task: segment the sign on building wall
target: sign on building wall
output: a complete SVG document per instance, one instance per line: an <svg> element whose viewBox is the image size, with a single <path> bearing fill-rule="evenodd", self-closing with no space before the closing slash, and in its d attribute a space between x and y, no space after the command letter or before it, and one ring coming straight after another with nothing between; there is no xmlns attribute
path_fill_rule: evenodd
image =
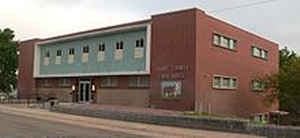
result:
<svg viewBox="0 0 300 138"><path fill-rule="evenodd" d="M175 97L182 96L182 92L183 90L182 85L183 87L183 82L185 79L185 75L187 71L188 73L189 67L188 65L180 64L178 65L165 65L157 68L156 70L159 72L160 72L159 77L161 81L160 82L161 88L161 92L163 97L170 98Z"/></svg>
<svg viewBox="0 0 300 138"><path fill-rule="evenodd" d="M182 82L180 81L162 81L161 84L161 89L163 97L174 97L181 96L182 92Z"/></svg>

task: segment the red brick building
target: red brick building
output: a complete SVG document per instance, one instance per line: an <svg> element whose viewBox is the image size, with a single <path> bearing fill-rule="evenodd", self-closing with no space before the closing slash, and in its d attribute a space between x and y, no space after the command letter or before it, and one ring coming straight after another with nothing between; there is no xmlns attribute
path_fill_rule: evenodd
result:
<svg viewBox="0 0 300 138"><path fill-rule="evenodd" d="M150 20L141 21L122 25L98 29L43 39L35 39L22 42L20 47L19 80L18 84L19 98L46 97L54 97L63 102L71 102L103 104L111 104L179 110L191 110L219 114L239 116L248 116L252 114L272 111L278 108L277 104L271 107L264 106L262 93L264 85L254 79L258 76L278 71L278 45L275 43L253 34L215 18L198 9L185 10L151 16Z"/></svg>

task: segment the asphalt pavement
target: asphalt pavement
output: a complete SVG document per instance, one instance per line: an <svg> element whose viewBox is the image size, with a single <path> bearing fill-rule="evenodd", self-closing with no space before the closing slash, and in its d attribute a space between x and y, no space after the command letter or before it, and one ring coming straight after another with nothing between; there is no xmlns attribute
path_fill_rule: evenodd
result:
<svg viewBox="0 0 300 138"><path fill-rule="evenodd" d="M113 131L98 129L67 124L66 123L56 122L45 120L41 120L27 117L10 114L5 113L0 111L0 138L5 137L10 138L10 137L14 138L19 137L33 137L37 138L46 137L52 138L50 137L57 138L77 138L81 137L85 138L92 137L115 138L147 138L144 136L136 135Z"/></svg>

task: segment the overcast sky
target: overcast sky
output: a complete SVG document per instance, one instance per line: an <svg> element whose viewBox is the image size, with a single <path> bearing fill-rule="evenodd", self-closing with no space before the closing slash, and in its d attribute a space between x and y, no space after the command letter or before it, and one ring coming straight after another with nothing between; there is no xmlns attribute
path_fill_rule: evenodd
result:
<svg viewBox="0 0 300 138"><path fill-rule="evenodd" d="M151 15L171 11L189 8L197 7L205 11L209 14L252 32L279 43L281 47L287 46L292 49L300 53L300 0L276 0L272 2L257 5L248 7L220 12L211 12L211 11L258 2L267 0L6 0L1 2L0 7L0 29L9 27L15 31L17 40L25 40L33 38L43 38L91 29L113 25L145 19L149 19Z"/></svg>

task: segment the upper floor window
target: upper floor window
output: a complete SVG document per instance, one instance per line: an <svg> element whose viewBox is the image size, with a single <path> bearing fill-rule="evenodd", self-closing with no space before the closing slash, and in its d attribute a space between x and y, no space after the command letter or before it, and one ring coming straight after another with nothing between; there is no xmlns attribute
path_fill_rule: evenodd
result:
<svg viewBox="0 0 300 138"><path fill-rule="evenodd" d="M100 87L105 88L113 88L118 87L118 78L116 77L105 77L101 79L101 82Z"/></svg>
<svg viewBox="0 0 300 138"><path fill-rule="evenodd" d="M116 45L116 49L119 50L123 50L124 46L124 45L123 41L119 41L121 42L117 42Z"/></svg>
<svg viewBox="0 0 300 138"><path fill-rule="evenodd" d="M236 89L237 87L237 79L234 77L221 76L215 75L213 81L213 88L222 89Z"/></svg>
<svg viewBox="0 0 300 138"><path fill-rule="evenodd" d="M62 56L62 50L57 50L57 55L55 56Z"/></svg>
<svg viewBox="0 0 300 138"><path fill-rule="evenodd" d="M213 43L214 45L229 49L234 50L236 50L236 43L237 41L228 37L217 34L213 34Z"/></svg>
<svg viewBox="0 0 300 138"><path fill-rule="evenodd" d="M89 53L89 46L85 46L84 48L83 46L83 53Z"/></svg>
<svg viewBox="0 0 300 138"><path fill-rule="evenodd" d="M69 55L75 55L75 49L74 48L70 48L69 51Z"/></svg>
<svg viewBox="0 0 300 138"><path fill-rule="evenodd" d="M253 80L252 83L252 90L255 91L264 91L265 89L265 83L261 81L257 80Z"/></svg>
<svg viewBox="0 0 300 138"><path fill-rule="evenodd" d="M74 62L75 49L74 48L70 48L69 50L68 63L71 64Z"/></svg>
<svg viewBox="0 0 300 138"><path fill-rule="evenodd" d="M81 59L83 63L87 63L88 61L88 57L89 53L88 55L89 51L89 46L85 46L84 48L83 46L83 53L81 58L83 59Z"/></svg>
<svg viewBox="0 0 300 138"><path fill-rule="evenodd" d="M61 62L62 50L57 50L57 51L56 57L55 64L61 64Z"/></svg>
<svg viewBox="0 0 300 138"><path fill-rule="evenodd" d="M268 51L264 50L260 48L254 47L252 47L252 54L253 56L265 59L269 58L268 57Z"/></svg>
<svg viewBox="0 0 300 138"><path fill-rule="evenodd" d="M50 57L50 52L48 51L46 51L45 56L43 60L43 64L46 66L48 66L50 61L49 59Z"/></svg>
<svg viewBox="0 0 300 138"><path fill-rule="evenodd" d="M143 48L144 46L144 39L142 37L140 40L136 40L136 48Z"/></svg>
<svg viewBox="0 0 300 138"><path fill-rule="evenodd" d="M138 88L145 88L150 87L150 78L147 76L139 76L137 77L131 77L130 80L129 87Z"/></svg>
<svg viewBox="0 0 300 138"><path fill-rule="evenodd" d="M105 51L105 44L104 43L100 43L99 46L99 51Z"/></svg>
<svg viewBox="0 0 300 138"><path fill-rule="evenodd" d="M50 58L50 52L48 50L45 55L46 58Z"/></svg>
<svg viewBox="0 0 300 138"><path fill-rule="evenodd" d="M97 58L98 63L99 62L101 62L105 60L105 44L104 43L100 43L99 46L99 50Z"/></svg>
<svg viewBox="0 0 300 138"><path fill-rule="evenodd" d="M117 42L116 44L115 59L118 60L122 60L123 58L123 53L124 45L123 41L119 41L121 42Z"/></svg>
<svg viewBox="0 0 300 138"><path fill-rule="evenodd" d="M134 53L134 57L136 58L140 58L144 57L144 39L142 38L138 40L136 40L136 45Z"/></svg>

